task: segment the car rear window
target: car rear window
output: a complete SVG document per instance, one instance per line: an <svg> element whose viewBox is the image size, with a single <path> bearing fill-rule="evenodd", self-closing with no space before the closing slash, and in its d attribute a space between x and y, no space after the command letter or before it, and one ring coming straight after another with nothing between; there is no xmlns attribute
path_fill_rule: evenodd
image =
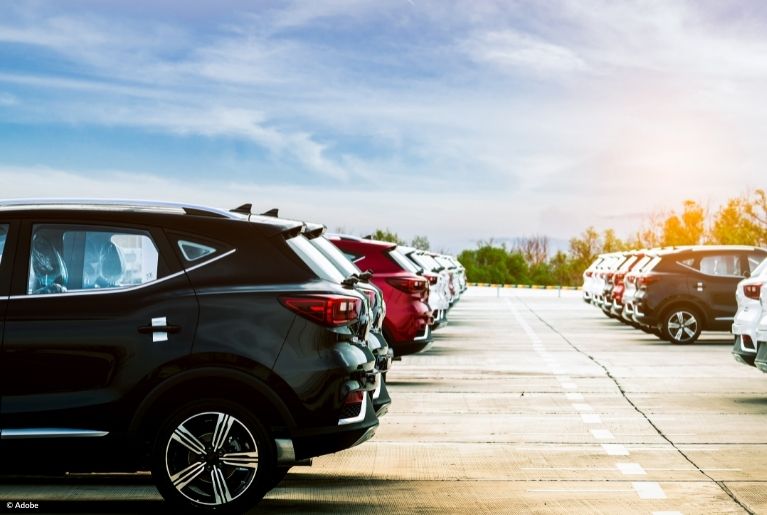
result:
<svg viewBox="0 0 767 515"><path fill-rule="evenodd" d="M350 259L326 238L321 236L311 240L311 243L330 261L339 269L341 273L348 277L353 274L357 274L361 272L359 268L352 263Z"/></svg>
<svg viewBox="0 0 767 515"><path fill-rule="evenodd" d="M631 267L637 260L637 256L630 256L629 258L625 260L621 266L620 265L619 271L622 272L628 271Z"/></svg>
<svg viewBox="0 0 767 515"><path fill-rule="evenodd" d="M403 255L395 248L389 252L389 255L403 270L414 273L418 273L422 270L413 263L413 262Z"/></svg>
<svg viewBox="0 0 767 515"><path fill-rule="evenodd" d="M760 276L767 273L767 259L762 256L749 256L748 258L750 271L752 276Z"/></svg>
<svg viewBox="0 0 767 515"><path fill-rule="evenodd" d="M5 244L8 232L9 226L0 224L0 264L2 263L2 259L4 251Z"/></svg>
<svg viewBox="0 0 767 515"><path fill-rule="evenodd" d="M315 247L301 234L287 240L287 244L318 277L333 282L338 283L342 282L345 278L341 272Z"/></svg>

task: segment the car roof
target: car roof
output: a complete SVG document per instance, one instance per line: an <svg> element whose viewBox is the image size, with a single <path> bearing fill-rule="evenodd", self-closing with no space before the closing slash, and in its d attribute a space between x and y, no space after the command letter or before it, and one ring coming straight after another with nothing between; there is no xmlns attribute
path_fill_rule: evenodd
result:
<svg viewBox="0 0 767 515"><path fill-rule="evenodd" d="M44 211L50 213L66 213L77 212L86 213L101 212L115 214L135 213L145 216L156 215L167 219L183 220L187 217L203 218L209 221L236 222L249 222L257 225L268 233L300 233L303 225L299 222L260 215L250 214L194 204L161 201L126 199L50 198L38 199L0 199L0 214L20 214Z"/></svg>

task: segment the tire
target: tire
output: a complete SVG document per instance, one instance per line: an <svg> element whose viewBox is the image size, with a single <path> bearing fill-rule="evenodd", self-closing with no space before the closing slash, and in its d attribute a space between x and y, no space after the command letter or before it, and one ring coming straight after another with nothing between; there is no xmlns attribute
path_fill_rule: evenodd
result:
<svg viewBox="0 0 767 515"><path fill-rule="evenodd" d="M280 466L276 467L275 471L270 479L270 487L273 488L277 487L284 479L291 468L290 466Z"/></svg>
<svg viewBox="0 0 767 515"><path fill-rule="evenodd" d="M689 344L693 343L697 340L701 333L703 320L698 310L688 306L682 305L673 307L665 312L662 321L660 328L661 332L661 338L666 340L674 344Z"/></svg>
<svg viewBox="0 0 767 515"><path fill-rule="evenodd" d="M273 443L261 422L250 412L238 404L222 399L206 399L187 404L170 415L162 425L152 450L152 474L155 484L165 500L180 512L213 513L244 513L257 504L272 485L271 479L276 469Z"/></svg>

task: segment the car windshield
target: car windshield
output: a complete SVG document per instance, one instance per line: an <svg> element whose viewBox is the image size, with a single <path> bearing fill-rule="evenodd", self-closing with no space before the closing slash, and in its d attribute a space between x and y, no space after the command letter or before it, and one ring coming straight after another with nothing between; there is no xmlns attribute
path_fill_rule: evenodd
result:
<svg viewBox="0 0 767 515"><path fill-rule="evenodd" d="M339 249L323 236L320 236L309 241L332 263L333 263L340 272L347 277L353 274L357 274L361 273L360 269L349 260Z"/></svg>
<svg viewBox="0 0 767 515"><path fill-rule="evenodd" d="M320 278L337 283L341 283L345 278L341 272L316 248L302 235L287 239L287 243L313 272Z"/></svg>
<svg viewBox="0 0 767 515"><path fill-rule="evenodd" d="M406 271L418 274L422 270L411 261L395 249L394 249L389 252L389 254L396 263Z"/></svg>

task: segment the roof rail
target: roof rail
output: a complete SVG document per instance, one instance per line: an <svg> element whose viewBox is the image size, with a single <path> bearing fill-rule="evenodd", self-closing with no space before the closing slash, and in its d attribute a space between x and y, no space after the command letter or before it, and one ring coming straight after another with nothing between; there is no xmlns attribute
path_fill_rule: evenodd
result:
<svg viewBox="0 0 767 515"><path fill-rule="evenodd" d="M50 207L59 206L90 206L140 208L150 209L154 208L161 209L178 209L189 215L225 218L235 218L235 216L225 210L211 207L191 204L162 201L134 200L130 199L96 199L74 198L29 198L25 199L0 199L0 207L27 207L46 206Z"/></svg>

